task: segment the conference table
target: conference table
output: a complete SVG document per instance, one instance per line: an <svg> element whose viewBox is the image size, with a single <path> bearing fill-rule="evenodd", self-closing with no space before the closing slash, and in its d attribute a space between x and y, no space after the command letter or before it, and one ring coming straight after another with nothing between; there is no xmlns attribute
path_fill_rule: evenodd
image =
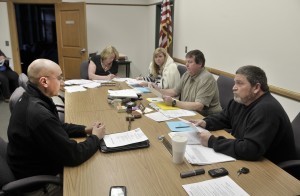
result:
<svg viewBox="0 0 300 196"><path fill-rule="evenodd" d="M157 122L143 115L142 118L132 121L131 129L140 128L148 138L150 142L150 147L141 149L110 153L103 153L99 151L83 164L75 167L64 167L63 192L65 196L73 196L77 195L86 196L109 196L109 191L111 186L127 186L127 196L168 195L172 196L181 195L188 195L181 185L199 182L212 179L207 172L208 170L221 167L226 168L229 172L229 177L250 195L300 195L300 182L295 178L265 158L255 162L239 160L231 162L225 162L202 166L192 165L185 160L183 164L174 164L170 153L163 143L157 138L163 134L167 140L171 141L168 135L170 131L165 122ZM107 91L110 89L118 89L129 88L125 83L119 83L115 86L103 86L82 92L69 93L65 92L65 118L66 122L86 125L90 125L95 121L102 121L106 126L106 134L128 131L128 121L125 120L127 113L118 113L116 109L107 101ZM205 174L186 178L180 178L180 172L193 170L200 168L205 169ZM147 97L156 97L152 93L142 94L143 100L139 101L145 106L148 104ZM211 132L217 136L221 135L233 138L230 134L223 130ZM251 171L247 174L237 175L237 171L242 167L247 167ZM185 119L197 119L202 117L198 114L195 116L183 118ZM78 138L77 142L84 141L85 138Z"/></svg>

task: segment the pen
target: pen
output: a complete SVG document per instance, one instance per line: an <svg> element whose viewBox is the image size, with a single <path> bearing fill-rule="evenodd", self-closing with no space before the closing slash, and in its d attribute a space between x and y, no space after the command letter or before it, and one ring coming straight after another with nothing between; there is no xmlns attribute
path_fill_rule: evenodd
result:
<svg viewBox="0 0 300 196"><path fill-rule="evenodd" d="M189 128L191 126L176 126L178 127L174 127L177 128Z"/></svg>
<svg viewBox="0 0 300 196"><path fill-rule="evenodd" d="M181 172L180 175L181 178L184 178L193 176L200 175L205 173L205 170L203 169L198 169L194 170L185 172Z"/></svg>

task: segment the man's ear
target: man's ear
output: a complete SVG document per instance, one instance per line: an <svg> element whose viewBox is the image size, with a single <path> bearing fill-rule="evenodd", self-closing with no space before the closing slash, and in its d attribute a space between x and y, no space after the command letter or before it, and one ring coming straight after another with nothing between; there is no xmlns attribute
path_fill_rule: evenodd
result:
<svg viewBox="0 0 300 196"><path fill-rule="evenodd" d="M45 77L40 77L39 79L39 83L42 84L40 85L46 88L48 87L48 85L47 78Z"/></svg>
<svg viewBox="0 0 300 196"><path fill-rule="evenodd" d="M261 89L261 85L262 84L258 83L254 86L254 92L255 94L259 92Z"/></svg>

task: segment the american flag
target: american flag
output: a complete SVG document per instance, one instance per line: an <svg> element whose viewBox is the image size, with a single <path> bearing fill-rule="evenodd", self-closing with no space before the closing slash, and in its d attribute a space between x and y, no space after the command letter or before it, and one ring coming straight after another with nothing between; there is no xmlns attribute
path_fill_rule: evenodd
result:
<svg viewBox="0 0 300 196"><path fill-rule="evenodd" d="M162 6L161 9L161 17L160 28L160 32L159 47L167 49L170 45L172 42L172 25L171 10L170 1L168 0L163 0Z"/></svg>

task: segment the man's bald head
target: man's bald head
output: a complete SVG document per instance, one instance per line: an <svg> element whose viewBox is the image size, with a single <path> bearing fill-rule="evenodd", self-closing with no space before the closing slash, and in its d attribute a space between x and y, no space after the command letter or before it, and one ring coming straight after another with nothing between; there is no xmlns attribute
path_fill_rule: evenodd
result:
<svg viewBox="0 0 300 196"><path fill-rule="evenodd" d="M37 84L38 83L38 79L43 76L49 76L53 74L58 68L60 69L59 65L52 61L47 59L36 59L38 60L34 60L29 66L27 72L30 83L31 81L33 84Z"/></svg>
<svg viewBox="0 0 300 196"><path fill-rule="evenodd" d="M61 83L63 82L62 77L62 72L60 66L54 62L50 60L46 59L37 59L30 64L28 68L28 76L29 80L32 84L36 85L39 90L44 94L49 97L56 96L59 94L60 86L61 88Z"/></svg>

